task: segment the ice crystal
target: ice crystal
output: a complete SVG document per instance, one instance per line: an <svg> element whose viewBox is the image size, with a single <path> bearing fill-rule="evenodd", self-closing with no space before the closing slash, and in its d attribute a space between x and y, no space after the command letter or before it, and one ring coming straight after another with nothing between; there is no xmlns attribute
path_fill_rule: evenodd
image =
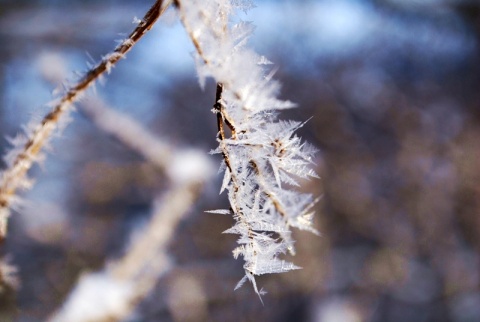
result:
<svg viewBox="0 0 480 322"><path fill-rule="evenodd" d="M258 295L262 295L262 290L258 290L255 279L256 275L286 272L300 268L280 258L283 253L295 254L294 241L291 235L291 226L317 233L312 226L313 206L316 200L310 195L298 192L292 188L300 185L299 180L317 176L311 168L316 149L303 141L294 133L306 123L279 120L275 111L295 107L294 102L279 100L280 83L272 79L274 72L266 69L271 63L268 59L255 53L246 46L249 38L254 32L254 24L239 20L235 15L235 10L250 10L253 6L252 1L226 0L186 0L178 2L181 19L196 48L195 60L201 87L207 77L212 77L217 83L217 100L213 110L217 116L219 129L218 138L219 147L210 153L221 154L223 159L221 168L224 172L220 192L227 191L231 209L209 211L218 214L231 214L235 220L234 226L223 233L239 234L238 247L233 250L234 258L243 257L245 276L237 285L236 289L249 279Z"/></svg>

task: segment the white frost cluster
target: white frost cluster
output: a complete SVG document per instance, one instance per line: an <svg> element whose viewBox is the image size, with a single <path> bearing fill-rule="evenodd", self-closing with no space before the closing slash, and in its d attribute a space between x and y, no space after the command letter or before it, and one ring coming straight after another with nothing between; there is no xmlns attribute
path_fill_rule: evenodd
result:
<svg viewBox="0 0 480 322"><path fill-rule="evenodd" d="M208 178L215 174L215 169L210 161L204 153L199 150L191 149L187 149L174 152L170 164L166 169L169 179L178 184L182 184L196 182L204 182Z"/></svg>
<svg viewBox="0 0 480 322"><path fill-rule="evenodd" d="M294 241L291 236L291 226L317 233L312 224L314 199L311 195L300 193L292 188L298 185L298 178L318 177L311 168L316 149L300 140L294 133L303 123L278 120L276 111L296 106L291 102L277 99L281 85L264 69L270 62L264 57L258 55L245 46L254 29L252 23L241 21L233 21L235 10L253 7L251 1L229 0L177 0L181 19L197 51L195 58L200 82L203 87L205 77L213 77L217 83L217 101L213 110L217 115L219 130L218 139L219 147L211 152L223 155L222 168L224 176L221 192L227 190L231 208L210 211L221 214L231 214L236 221L235 225L224 233L239 234L238 246L233 252L235 258L243 256L246 276L238 283L237 288L249 279L258 295L263 294L257 288L254 276L270 273L279 273L300 268L280 258L281 254L289 253L294 254Z"/></svg>
<svg viewBox="0 0 480 322"><path fill-rule="evenodd" d="M83 275L73 292L70 295L60 312L50 321L55 322L67 321L71 322L96 321L100 321L106 316L113 318L118 317L123 317L130 309L129 305L134 294L132 285L126 283L119 280L114 280L111 275L104 272Z"/></svg>

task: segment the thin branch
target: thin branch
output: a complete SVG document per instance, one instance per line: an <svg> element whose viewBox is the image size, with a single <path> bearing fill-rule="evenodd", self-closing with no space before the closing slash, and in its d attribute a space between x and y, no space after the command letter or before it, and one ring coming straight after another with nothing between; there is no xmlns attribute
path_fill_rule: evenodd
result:
<svg viewBox="0 0 480 322"><path fill-rule="evenodd" d="M99 97L92 97L80 104L79 111L83 113L100 129L120 142L125 146L131 149L162 170L166 170L171 162L175 153L173 147L160 137L156 136L136 120L121 112L110 107Z"/></svg>
<svg viewBox="0 0 480 322"><path fill-rule="evenodd" d="M214 106L214 110L216 114L217 118L218 135L218 139L220 140L224 140L225 136L223 124L223 119L221 109L222 111L222 106L221 102L223 89L223 84L221 83L217 83L216 90L216 97Z"/></svg>
<svg viewBox="0 0 480 322"><path fill-rule="evenodd" d="M127 147L138 153L161 169L165 171L170 180L170 187L163 197L155 199L151 221L141 230L133 233L132 243L123 257L110 263L101 271L82 276L63 306L49 318L49 322L106 322L121 321L128 317L142 300L150 293L161 277L171 270L173 263L167 251L168 244L173 240L177 225L187 214L196 202L204 185L214 172L209 160L202 152L192 154L186 150L176 149L161 138L156 137L135 120L124 114L109 107L98 98L91 98L80 105L80 111L85 112L97 127L114 137ZM179 172L171 169L183 161L182 170L188 179L177 178ZM117 299L110 302L109 298Z"/></svg>
<svg viewBox="0 0 480 322"><path fill-rule="evenodd" d="M129 317L138 305L153 289L161 277L171 270L173 263L167 252L168 244L172 241L176 228L198 198L203 182L192 181L181 185L175 185L161 198L155 199L152 217L149 222L141 232L137 232L129 251L121 258L108 264L102 271L89 274L82 276L62 307L47 320L53 322L107 322L122 321Z"/></svg>
<svg viewBox="0 0 480 322"><path fill-rule="evenodd" d="M226 121L224 115L225 110L222 105L221 101L224 88L223 83L217 83L216 92L216 101L214 105L214 109L217 115L217 123L219 134L220 145L222 152L221 152L226 166L230 172L231 178L231 183L233 184L235 192L238 192L240 183L232 166L231 161L228 150L225 145L225 135L223 123L225 122L230 129L232 133L232 139L235 140L236 138L235 131L235 127L231 123ZM243 215L236 201L231 206L243 224L248 228L249 232L249 236L251 237L253 232L250 228L247 221Z"/></svg>
<svg viewBox="0 0 480 322"><path fill-rule="evenodd" d="M214 110L217 116L217 120L219 145L223 159L227 168L230 173L230 182L233 187L232 199L229 195L232 211L238 219L247 230L248 245L253 248L255 243L254 238L255 233L252 228L239 205L241 196L239 195L241 182L236 176L236 171L233 167L231 157L225 141L226 137L224 127L224 123L228 126L231 131L231 140L237 140L236 129L234 122L228 114L222 103L222 95L225 90L230 90L238 100L241 97L239 93L227 83L221 82L217 82L216 95ZM184 27L190 38L199 56L206 65L211 65L211 61L206 57L199 40L196 34L183 14L181 13L180 18ZM226 35L227 27L226 22L222 29L222 34L215 34L215 37L219 40ZM179 0L173 1L178 10L182 8ZM256 262L257 253L256 250L253 254L255 258L252 262Z"/></svg>
<svg viewBox="0 0 480 322"><path fill-rule="evenodd" d="M300 268L280 258L286 251L294 252L290 227L312 230L310 221L303 225L305 210L311 207L310 203L311 196L297 191L283 188L281 182L296 184L289 174L305 178L313 176L313 172L304 169L302 158L310 158L313 151L308 149L293 133L299 126L294 123L278 121L274 111L293 107L295 104L277 99L279 83L271 80L272 73L266 75L260 66L265 60L243 46L252 30L247 24L240 22L229 29L227 23L236 5L221 2L193 0L189 1L176 0L175 4L179 10L180 18L197 52L196 59L201 85L206 77L213 77L217 82L216 102L213 109L217 119L219 148L214 152L221 154L226 168L221 191L227 190L233 216L237 224L224 232L241 235L237 241L240 245L233 252L234 257L242 256L244 260L245 277L241 279L236 288L248 280L252 283L256 293L260 296L264 292L257 288L254 276L270 273L279 273ZM285 147L290 149L292 153L284 153ZM228 138L226 128L230 128L231 134ZM220 210L222 214L229 211ZM285 172L280 174L279 169Z"/></svg>
<svg viewBox="0 0 480 322"><path fill-rule="evenodd" d="M74 85L67 89L63 96L53 103L53 108L33 130L23 147L13 159L9 167L2 173L0 181L0 240L6 238L9 209L18 189L23 185L26 179L27 172L38 158L39 154L50 138L52 134L74 102L78 100L85 91L94 84L97 79L106 72L110 72L111 68L140 40L147 31L149 31L171 2L172 1L168 1L166 6L162 6L164 1L162 0L157 0L127 39L117 46L114 51L105 56L100 63L91 69Z"/></svg>

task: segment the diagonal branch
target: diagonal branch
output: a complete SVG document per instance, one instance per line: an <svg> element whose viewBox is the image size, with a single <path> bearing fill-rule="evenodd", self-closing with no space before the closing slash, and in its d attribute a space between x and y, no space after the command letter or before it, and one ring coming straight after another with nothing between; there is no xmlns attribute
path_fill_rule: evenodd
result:
<svg viewBox="0 0 480 322"><path fill-rule="evenodd" d="M33 163L38 160L40 152L46 144L52 135L53 131L58 128L60 121L64 119L67 113L71 108L73 103L106 72L110 72L111 68L142 38L145 33L149 31L171 2L169 0L165 6L163 6L163 0L157 0L130 35L110 53L103 57L102 61L85 73L78 82L66 90L62 97L52 103L53 108L33 130L28 136L24 145L14 156L7 169L1 174L0 183L0 241L6 237L9 211L18 189L24 185L27 180L26 176Z"/></svg>
<svg viewBox="0 0 480 322"><path fill-rule="evenodd" d="M174 265L172 258L168 253L168 244L173 240L177 226L186 216L200 195L204 182L193 181L180 184L173 184L163 197L156 199L153 206L153 213L149 223L140 231L136 232L137 238L135 238L127 253L121 258L111 262L101 271L83 275L64 303L47 321L51 322L105 322L124 321L129 317L141 301L145 299L157 284L159 279L172 269Z"/></svg>

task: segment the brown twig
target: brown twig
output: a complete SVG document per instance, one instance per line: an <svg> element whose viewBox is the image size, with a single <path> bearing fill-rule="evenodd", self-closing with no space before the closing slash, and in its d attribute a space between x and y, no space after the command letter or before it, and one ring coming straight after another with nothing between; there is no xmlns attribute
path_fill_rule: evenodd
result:
<svg viewBox="0 0 480 322"><path fill-rule="evenodd" d="M38 157L39 153L45 145L53 132L58 126L59 122L65 115L75 101L90 87L94 84L97 79L106 72L108 73L111 69L143 36L151 28L168 6L170 1L163 7L163 0L157 0L127 39L117 46L114 51L104 57L96 66L91 69L74 85L69 88L61 98L56 101L52 109L34 129L27 139L27 141L24 146L14 159L9 168L4 171L0 179L0 241L6 238L9 209L13 198L19 188L25 180L28 171Z"/></svg>
<svg viewBox="0 0 480 322"><path fill-rule="evenodd" d="M214 110L216 114L217 118L218 136L219 140L223 140L225 139L225 135L223 126L222 107L221 101L222 97L223 89L223 84L221 83L217 83L216 90L216 97L214 106Z"/></svg>

